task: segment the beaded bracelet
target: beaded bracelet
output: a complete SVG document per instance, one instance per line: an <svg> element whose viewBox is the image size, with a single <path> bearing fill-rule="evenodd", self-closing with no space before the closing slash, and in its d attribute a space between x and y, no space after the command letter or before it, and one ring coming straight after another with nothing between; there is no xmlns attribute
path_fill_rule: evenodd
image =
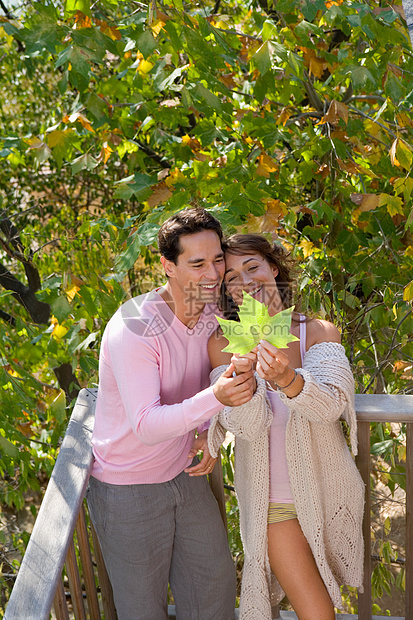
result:
<svg viewBox="0 0 413 620"><path fill-rule="evenodd" d="M291 386L295 381L297 377L298 374L295 368L294 371L294 376L292 380L285 386L279 386L274 380L273 382L277 389L284 390Z"/></svg>

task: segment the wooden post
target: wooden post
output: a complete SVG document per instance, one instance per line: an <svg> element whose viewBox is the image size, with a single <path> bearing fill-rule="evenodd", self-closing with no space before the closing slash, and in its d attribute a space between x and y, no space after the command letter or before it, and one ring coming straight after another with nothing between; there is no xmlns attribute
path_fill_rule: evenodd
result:
<svg viewBox="0 0 413 620"><path fill-rule="evenodd" d="M75 548L73 540L70 543L66 560L66 567L69 583L72 603L75 613L76 620L86 620L83 598L83 593L77 563Z"/></svg>
<svg viewBox="0 0 413 620"><path fill-rule="evenodd" d="M93 539L94 555L97 567L102 598L102 602L105 620L117 620L117 614L115 608L112 587L107 572L97 535L92 523L91 524L92 537Z"/></svg>
<svg viewBox="0 0 413 620"><path fill-rule="evenodd" d="M358 453L356 460L360 473L366 486L365 495L365 507L363 521L364 553L364 577L363 582L364 592L358 594L358 616L359 620L372 620L371 575L372 570L371 563L371 537L370 524L371 502L370 477L370 422L358 422Z"/></svg>
<svg viewBox="0 0 413 620"><path fill-rule="evenodd" d="M405 551L406 563L405 568L406 572L405 579L405 619L413 617L413 527L413 423L407 423L406 426L406 547Z"/></svg>
<svg viewBox="0 0 413 620"><path fill-rule="evenodd" d="M63 583L62 579L60 579L57 585L56 592L53 605L56 617L57 620L69 620L69 615L67 607Z"/></svg>
<svg viewBox="0 0 413 620"><path fill-rule="evenodd" d="M87 596L88 609L90 620L100 620L101 616L100 613L96 586L88 535L85 514L84 506L83 504L80 510L76 528L79 552L81 561L83 577Z"/></svg>

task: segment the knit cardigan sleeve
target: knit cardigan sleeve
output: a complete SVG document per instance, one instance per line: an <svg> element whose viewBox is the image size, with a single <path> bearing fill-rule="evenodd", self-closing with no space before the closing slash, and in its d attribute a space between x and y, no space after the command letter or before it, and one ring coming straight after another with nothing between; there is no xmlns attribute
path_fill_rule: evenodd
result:
<svg viewBox="0 0 413 620"><path fill-rule="evenodd" d="M266 382L256 374L257 388L253 396L249 402L237 407L230 407L226 406L217 414L211 420L210 427L208 433L208 445L210 453L213 457L217 456L221 445L225 439L226 431L230 431L234 435L248 441L253 441L268 429L271 424L272 418L272 412L266 394ZM222 365L212 370L210 374L210 380L212 386L228 366Z"/></svg>
<svg viewBox="0 0 413 620"><path fill-rule="evenodd" d="M304 386L302 390L296 397L290 398L280 391L279 395L282 401L287 405L291 412L299 413L312 422L322 424L335 422L341 418L347 422L350 428L350 440L353 453L357 455L357 426L354 405L354 380L344 348L340 343L324 342L313 345L306 353L303 363L303 367L296 370L304 378Z"/></svg>

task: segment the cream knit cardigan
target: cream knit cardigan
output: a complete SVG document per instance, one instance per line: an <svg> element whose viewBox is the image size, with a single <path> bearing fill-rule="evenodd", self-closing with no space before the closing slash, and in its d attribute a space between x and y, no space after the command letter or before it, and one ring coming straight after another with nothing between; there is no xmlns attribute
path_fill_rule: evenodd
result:
<svg viewBox="0 0 413 620"><path fill-rule="evenodd" d="M286 432L286 453L291 487L298 518L303 532L310 546L320 573L334 605L340 610L342 603L339 585L346 584L358 587L362 593L363 571L363 554L362 521L364 505L364 485L346 443L339 419L344 419L350 427L350 441L353 453L357 455L357 434L354 404L354 381L343 346L337 343L326 342L313 345L305 354L302 369L297 369L305 381L303 389L298 396L290 399L280 391L280 397L290 411ZM269 446L268 433L272 418L272 412L266 393L266 382L257 376L257 390L250 402L235 408L225 407L212 419L208 434L209 451L213 456L217 456L227 430L235 435L235 485L239 506L241 535L245 553L240 604L240 620L271 620L271 606L276 604L283 598L283 592L270 569L267 545L267 523L269 496ZM215 383L225 367L221 366L210 372L211 383Z"/></svg>

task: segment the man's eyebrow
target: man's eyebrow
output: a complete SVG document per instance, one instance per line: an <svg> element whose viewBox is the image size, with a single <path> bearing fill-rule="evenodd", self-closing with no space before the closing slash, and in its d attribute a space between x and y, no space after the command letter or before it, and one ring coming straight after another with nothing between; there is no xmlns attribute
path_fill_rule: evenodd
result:
<svg viewBox="0 0 413 620"><path fill-rule="evenodd" d="M206 259L204 258L193 258L195 259L190 259L188 260L188 264L195 264L205 262ZM218 253L214 258L214 260L218 258L223 258L224 256L224 252L220 252L222 253Z"/></svg>

